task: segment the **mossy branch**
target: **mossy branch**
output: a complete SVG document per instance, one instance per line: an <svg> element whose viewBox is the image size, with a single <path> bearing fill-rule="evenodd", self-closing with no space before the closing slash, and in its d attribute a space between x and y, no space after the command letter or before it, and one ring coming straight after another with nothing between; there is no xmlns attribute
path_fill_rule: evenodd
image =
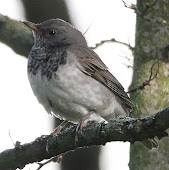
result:
<svg viewBox="0 0 169 170"><path fill-rule="evenodd" d="M22 24L22 23L15 20L13 20L6 16L4 16L0 14L0 40L3 44L4 43L13 49L16 53L24 56L27 57L30 51L32 46L33 46L33 40L32 31Z"/></svg>
<svg viewBox="0 0 169 170"><path fill-rule="evenodd" d="M10 149L3 151L0 155L0 169L6 170L10 169L23 168L26 164L41 161L44 159L48 159L54 156L82 147L94 145L104 145L108 142L113 141L123 141L123 142L127 141L133 143L137 141L141 141L149 138L153 138L157 136L160 139L169 135L165 131L169 126L169 107L149 117L141 119L137 119L128 117L121 117L115 118L111 120L107 123L103 122L103 123L88 122L86 126L82 128L82 133L78 138L78 142L75 142L75 131L76 125L69 128L64 131L56 136L49 135L47 136L42 136L36 139L33 142L22 145L16 145L15 149Z"/></svg>

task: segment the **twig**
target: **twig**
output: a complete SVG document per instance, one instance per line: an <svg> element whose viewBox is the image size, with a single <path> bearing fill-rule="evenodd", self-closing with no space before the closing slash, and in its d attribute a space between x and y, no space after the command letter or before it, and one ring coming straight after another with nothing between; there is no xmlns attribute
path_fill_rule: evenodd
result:
<svg viewBox="0 0 169 170"><path fill-rule="evenodd" d="M150 86L151 85L151 81L155 79L156 78L159 71L159 61L156 62L151 66L150 71L150 75L149 79L144 82L140 85L134 88L130 89L129 90L127 93L131 93L137 91L137 90L141 90L145 89L147 85ZM153 71L154 67L157 63L157 70L154 76L153 75Z"/></svg>
<svg viewBox="0 0 169 170"><path fill-rule="evenodd" d="M128 68L133 69L133 65L132 61L129 57L125 56L121 56L124 57L126 60L127 58L127 60L130 64L131 65L124 63L123 64Z"/></svg>
<svg viewBox="0 0 169 170"><path fill-rule="evenodd" d="M37 164L39 164L39 167L35 170L40 170L43 166L52 162L56 162L60 163L62 159L62 155L58 155L58 156L53 157L47 161L43 163L38 162Z"/></svg>
<svg viewBox="0 0 169 170"><path fill-rule="evenodd" d="M159 70L159 61L157 61L157 62L153 64L150 70L151 72L148 82L149 80L149 82L156 78ZM154 76L153 75L153 69L156 64L157 64L157 70ZM153 77L152 78L152 76L153 76Z"/></svg>
<svg viewBox="0 0 169 170"><path fill-rule="evenodd" d="M94 47L91 47L91 49L95 49L99 47L105 43L111 42L112 43L118 43L126 46L130 49L132 50L135 48L133 47L129 44L119 41L114 38L113 38L109 40L102 40L101 42L97 43L96 43Z"/></svg>
<svg viewBox="0 0 169 170"><path fill-rule="evenodd" d="M125 7L131 9L136 10L136 4L131 4L133 3L128 4L123 0L122 1Z"/></svg>
<svg viewBox="0 0 169 170"><path fill-rule="evenodd" d="M149 0L147 0L147 2L145 6L145 9L141 12L137 10L139 9L136 9L136 13L141 16L144 16L145 14L148 10L149 9L156 5L156 4L158 1L159 0L155 0L155 2L150 5Z"/></svg>
<svg viewBox="0 0 169 170"><path fill-rule="evenodd" d="M133 67L134 66L123 63L123 65L124 65L129 69L133 69Z"/></svg>
<svg viewBox="0 0 169 170"><path fill-rule="evenodd" d="M150 5L150 4L149 0L147 0L147 2L145 4L145 9L141 12L138 10L136 4L132 4L132 3L129 4L127 3L123 0L122 1L125 7L131 9L135 10L136 13L141 16L144 16L145 14L148 10L149 9L156 5L156 4L158 1L159 0L155 0L155 2Z"/></svg>
<svg viewBox="0 0 169 170"><path fill-rule="evenodd" d="M11 140L14 146L16 146L14 140L12 139L10 131L8 133Z"/></svg>
<svg viewBox="0 0 169 170"><path fill-rule="evenodd" d="M145 20L150 22L150 19L145 18L145 15L148 10L157 4L158 0L155 0L154 3L150 4L149 0L147 0L146 4L145 2L145 7L143 11L139 11L136 4L132 4L132 3L129 4L127 3L123 0L122 1L123 3L126 8L133 9L135 12L137 14L141 17L145 19Z"/></svg>

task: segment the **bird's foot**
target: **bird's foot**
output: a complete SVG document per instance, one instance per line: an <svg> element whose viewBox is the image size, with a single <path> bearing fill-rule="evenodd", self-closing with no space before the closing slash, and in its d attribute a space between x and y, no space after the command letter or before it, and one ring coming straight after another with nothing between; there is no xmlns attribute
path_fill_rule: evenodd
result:
<svg viewBox="0 0 169 170"><path fill-rule="evenodd" d="M60 125L56 127L54 131L50 134L50 137L47 141L46 148L47 153L48 151L49 146L48 142L50 138L59 134L66 125L68 122L67 120L64 120Z"/></svg>
<svg viewBox="0 0 169 170"><path fill-rule="evenodd" d="M60 125L55 128L55 130L50 134L54 136L58 134L59 134L66 125L68 122L67 120L64 120Z"/></svg>
<svg viewBox="0 0 169 170"><path fill-rule="evenodd" d="M91 116L94 112L95 111L90 111L89 113L82 117L82 118L78 123L75 130L75 145L78 141L78 134L80 134L81 136L82 132L82 127L85 120Z"/></svg>

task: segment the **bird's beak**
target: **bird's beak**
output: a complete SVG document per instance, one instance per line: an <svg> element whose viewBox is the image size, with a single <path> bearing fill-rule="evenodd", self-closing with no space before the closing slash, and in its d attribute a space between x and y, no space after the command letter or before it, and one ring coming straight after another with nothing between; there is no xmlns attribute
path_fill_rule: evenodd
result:
<svg viewBox="0 0 169 170"><path fill-rule="evenodd" d="M39 25L28 21L23 21L22 23L34 31L38 31L37 25Z"/></svg>

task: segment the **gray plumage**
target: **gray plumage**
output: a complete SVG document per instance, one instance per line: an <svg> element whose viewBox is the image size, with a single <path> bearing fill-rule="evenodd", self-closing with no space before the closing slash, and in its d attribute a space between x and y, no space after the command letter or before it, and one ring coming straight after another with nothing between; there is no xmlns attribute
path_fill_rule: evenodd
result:
<svg viewBox="0 0 169 170"><path fill-rule="evenodd" d="M112 92L120 98L116 99L119 100L123 107L127 114L128 113L133 110L134 105L130 99L127 95L122 86L114 76L109 72L107 67L101 60L96 53L89 48L83 35L69 24L61 20L58 19L46 21L40 24L36 24L36 26L39 31L35 31L34 34L35 39L35 43L31 51L29 56L28 69L28 73L32 73L32 74L36 75L38 69L41 69L41 77L45 76L49 79L51 79L53 73L55 73L60 65L66 64L67 56L67 51L71 51L75 56L82 67L78 69L87 75L92 77L101 83L108 88ZM49 35L49 31L57 31L56 35Z"/></svg>
<svg viewBox="0 0 169 170"><path fill-rule="evenodd" d="M108 120L116 116L129 114L134 109L134 104L128 96L123 87L115 77L111 74L106 66L95 52L88 47L85 38L79 31L69 24L62 20L58 19L53 19L37 24L29 22L22 22L27 26L33 30L35 42L29 55L28 68L28 77L33 91L39 102L43 105L47 112L61 119L65 119L74 123L79 122L80 119L91 111L95 112L88 118L90 119L99 121ZM153 139L141 142L150 149L157 146Z"/></svg>

